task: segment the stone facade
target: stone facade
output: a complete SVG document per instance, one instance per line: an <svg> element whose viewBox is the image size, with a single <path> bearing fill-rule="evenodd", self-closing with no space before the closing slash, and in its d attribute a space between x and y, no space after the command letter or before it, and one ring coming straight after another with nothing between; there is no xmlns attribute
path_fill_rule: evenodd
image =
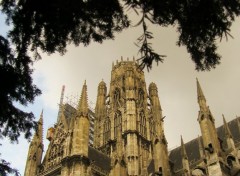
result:
<svg viewBox="0 0 240 176"><path fill-rule="evenodd" d="M29 147L29 152L25 170L25 176L107 176L146 176L150 175L177 176L181 175L188 176L192 175L196 176L201 175L227 176L240 174L240 167L239 163L240 155L240 126L239 117L228 123L223 116L224 126L217 128L215 127L214 118L207 104L202 90L197 79L197 83L198 102L200 109L198 119L201 130L202 136L185 144L181 137L181 146L168 152L167 142L164 132L164 118L162 114L162 108L159 100L157 87L155 83L151 83L147 89L143 71L139 67L138 63L134 61L124 61L122 60L115 65L113 63L110 86L108 92L105 82L101 81L98 86L95 113L89 110L87 98L87 86L85 81L78 106L76 109L67 104L60 106L58 120L55 126L49 129L47 137L50 142L44 158L42 159L43 146L42 141L42 114L39 121L39 127ZM94 127L94 136L92 133Z"/></svg>

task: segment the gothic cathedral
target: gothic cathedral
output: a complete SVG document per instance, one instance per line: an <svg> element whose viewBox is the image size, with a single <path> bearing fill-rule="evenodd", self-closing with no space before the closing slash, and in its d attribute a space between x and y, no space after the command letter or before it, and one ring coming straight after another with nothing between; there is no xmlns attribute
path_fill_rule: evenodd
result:
<svg viewBox="0 0 240 176"><path fill-rule="evenodd" d="M199 107L200 107L198 119L202 135L185 144L181 137L181 146L169 151L164 132L164 119L161 106L158 95L158 90L155 83L151 83L148 88L145 81L144 74L135 60L131 61L121 61L113 65L109 92L105 83L101 81L98 87L95 111L89 109L88 104L86 81L83 86L81 96L77 107L73 107L66 103L60 103L58 119L54 127L48 129L47 138L50 143L42 160L43 148L42 134L43 132L43 114L41 114L38 124L38 129L35 134L29 147L28 157L26 163L25 176L138 176L201 176L205 175L214 176L235 176L240 175L240 116L228 123L223 116L224 125L218 128L215 127L215 120L208 106L199 82L197 81L197 91Z"/></svg>

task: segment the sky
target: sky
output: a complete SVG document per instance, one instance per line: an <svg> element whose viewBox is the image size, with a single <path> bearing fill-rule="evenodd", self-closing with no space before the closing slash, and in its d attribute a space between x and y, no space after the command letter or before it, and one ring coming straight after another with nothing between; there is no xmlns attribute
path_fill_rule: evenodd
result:
<svg viewBox="0 0 240 176"><path fill-rule="evenodd" d="M154 51L168 56L163 63L155 64L149 72L145 69L145 77L147 86L152 82L156 83L164 116L166 116L164 123L165 134L168 142L169 150L174 148L180 145L180 135L182 135L185 143L201 134L199 125L197 121L199 108L197 101L197 97L196 78L198 78L212 113L215 118L216 128L222 124L222 113L228 122L240 115L239 101L240 95L240 72L239 65L240 37L239 33L240 25L240 19L238 19L232 24L231 33L234 39L229 38L227 42L224 38L219 45L218 53L222 56L221 64L209 72L196 72L195 66L185 48L176 46L177 37L176 28L172 27L164 28L153 26L149 28L154 34L154 39L152 40ZM103 79L109 88L112 63L116 63L121 57L125 60L139 57L138 53L138 49L134 44L141 33L141 27L135 27L124 31L116 35L115 40L110 40L106 41L101 44L93 43L86 47L81 45L77 47L71 45L67 47L68 51L63 57L57 53L52 55L42 54L43 59L34 63L33 81L42 91L42 95L36 98L35 102L25 109L33 112L38 120L43 108L44 128L44 136L46 136L47 129L52 126L56 122L62 86L65 85L65 93L64 102L77 102L85 79L88 87L88 95L89 103L94 109L97 93L97 87L99 82ZM18 144L10 144L7 139L0 141L3 145L0 148L1 157L7 159L23 176L28 150L29 142L21 137ZM7 31L3 24L3 18L0 14L0 32L1 34ZM44 150L47 150L48 141L44 138Z"/></svg>

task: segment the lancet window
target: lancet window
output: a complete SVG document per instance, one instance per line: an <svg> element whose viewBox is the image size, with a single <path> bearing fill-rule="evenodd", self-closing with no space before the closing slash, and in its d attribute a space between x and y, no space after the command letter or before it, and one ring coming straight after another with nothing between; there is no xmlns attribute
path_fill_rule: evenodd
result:
<svg viewBox="0 0 240 176"><path fill-rule="evenodd" d="M154 138L155 132L155 125L153 120L152 117L149 121L150 133L150 139L152 140Z"/></svg>
<svg viewBox="0 0 240 176"><path fill-rule="evenodd" d="M139 107L142 107L143 106L144 98L144 93L142 89L140 89L138 93L138 97Z"/></svg>
<svg viewBox="0 0 240 176"><path fill-rule="evenodd" d="M108 117L104 124L104 130L103 139L103 143L107 143L108 140L109 142L111 135L110 136L111 132L110 134L111 128L111 123L109 118Z"/></svg>
<svg viewBox="0 0 240 176"><path fill-rule="evenodd" d="M113 95L113 103L115 108L119 107L120 105L120 96L121 98L120 89L118 88L116 88Z"/></svg>
<svg viewBox="0 0 240 176"><path fill-rule="evenodd" d="M121 132L121 129L122 117L120 112L116 112L114 118L114 137L117 138L118 131Z"/></svg>
<svg viewBox="0 0 240 176"><path fill-rule="evenodd" d="M145 138L147 135L146 120L146 119L143 111L142 113L141 111L140 116L140 132Z"/></svg>

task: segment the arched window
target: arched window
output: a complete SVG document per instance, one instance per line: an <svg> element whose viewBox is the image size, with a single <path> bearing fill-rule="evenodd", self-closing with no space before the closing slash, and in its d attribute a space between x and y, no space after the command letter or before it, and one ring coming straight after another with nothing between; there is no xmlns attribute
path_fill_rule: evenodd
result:
<svg viewBox="0 0 240 176"><path fill-rule="evenodd" d="M116 112L114 118L114 138L118 138L117 137L118 132L121 132L121 127L122 119L121 112Z"/></svg>
<svg viewBox="0 0 240 176"><path fill-rule="evenodd" d="M110 140L111 136L111 132L110 134L111 128L111 123L109 118L107 118L104 124L104 130L103 134L104 132L103 137L103 143L106 143Z"/></svg>

